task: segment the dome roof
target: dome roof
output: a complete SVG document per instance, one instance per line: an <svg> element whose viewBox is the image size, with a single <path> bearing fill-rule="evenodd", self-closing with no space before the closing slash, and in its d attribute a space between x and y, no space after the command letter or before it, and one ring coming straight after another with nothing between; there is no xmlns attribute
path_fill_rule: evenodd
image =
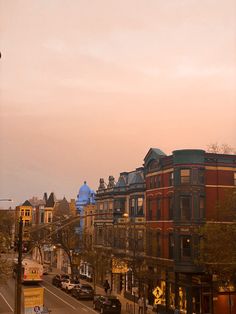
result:
<svg viewBox="0 0 236 314"><path fill-rule="evenodd" d="M79 190L79 194L85 194L86 192L86 194L90 193L91 190L87 184L85 180L84 183L80 188Z"/></svg>
<svg viewBox="0 0 236 314"><path fill-rule="evenodd" d="M76 205L76 206L78 210L81 206L84 206L88 204L94 204L94 191L90 189L88 185L86 184L86 180L83 185L80 187L78 195L77 194Z"/></svg>

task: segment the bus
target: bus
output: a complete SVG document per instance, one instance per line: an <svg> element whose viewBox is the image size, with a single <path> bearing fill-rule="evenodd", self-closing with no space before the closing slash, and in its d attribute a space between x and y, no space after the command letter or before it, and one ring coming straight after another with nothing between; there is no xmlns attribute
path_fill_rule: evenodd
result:
<svg viewBox="0 0 236 314"><path fill-rule="evenodd" d="M22 277L22 283L27 283L40 282L44 279L42 278L43 274L43 265L37 262L30 259L24 259L22 262L22 274L21 279ZM15 261L14 270L14 276L16 275L17 265L17 261Z"/></svg>

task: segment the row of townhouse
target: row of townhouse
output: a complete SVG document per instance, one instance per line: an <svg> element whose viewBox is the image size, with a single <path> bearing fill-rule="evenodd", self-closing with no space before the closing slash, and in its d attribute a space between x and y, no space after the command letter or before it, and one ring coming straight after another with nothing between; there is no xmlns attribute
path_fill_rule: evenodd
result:
<svg viewBox="0 0 236 314"><path fill-rule="evenodd" d="M168 156L158 149L151 148L145 157L143 166L131 172L121 172L117 183L111 175L107 184L101 179L96 195L96 208L97 214L94 219L94 248L102 261L110 258L110 272L105 262L101 262L97 270L96 278L101 283L108 277L113 291L124 294L128 298L134 298L141 294L145 296L150 304L156 303L158 307L163 308L171 313L177 306L184 313L190 314L194 313L209 314L236 313L236 293L234 287L230 292L230 306L228 300L228 296L225 292L221 293L213 288L213 278L212 274L205 273L196 260L199 248L199 234L195 231L210 221L219 221L218 205L229 191L233 191L236 187L236 156L232 155L208 153L200 149L177 150Z"/></svg>

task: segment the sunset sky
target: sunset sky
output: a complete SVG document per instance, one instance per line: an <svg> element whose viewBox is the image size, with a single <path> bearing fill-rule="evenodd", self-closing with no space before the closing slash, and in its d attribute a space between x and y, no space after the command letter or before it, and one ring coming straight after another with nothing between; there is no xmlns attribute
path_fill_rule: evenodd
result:
<svg viewBox="0 0 236 314"><path fill-rule="evenodd" d="M14 198L14 206L33 196L42 197L43 192L55 192L57 198L75 198L84 179L93 190L98 189L99 178L103 177L106 182L109 175L114 175L116 179L121 171L130 171L143 164L143 160L150 147L157 147L169 155L174 149L191 148L207 148L208 144L215 142L236 146L236 0L43 0L0 0L0 49L2 56L0 60L0 198ZM11 204L1 202L0 207Z"/></svg>

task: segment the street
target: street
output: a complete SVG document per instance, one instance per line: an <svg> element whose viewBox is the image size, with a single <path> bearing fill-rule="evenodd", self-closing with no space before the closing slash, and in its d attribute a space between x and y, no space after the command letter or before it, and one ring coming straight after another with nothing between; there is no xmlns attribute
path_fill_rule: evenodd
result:
<svg viewBox="0 0 236 314"><path fill-rule="evenodd" d="M90 313L97 313L92 308L93 304L92 301L79 301L59 289L55 287L51 284L51 276L44 276L44 280L39 286L43 286L45 291L44 294L45 306L50 310L51 310L53 314L66 314L85 313L83 314ZM9 279L7 283L0 287L0 314L10 314L14 313L14 307L15 283L14 279ZM23 285L21 289L26 289L33 286ZM25 312L22 309L22 314Z"/></svg>

